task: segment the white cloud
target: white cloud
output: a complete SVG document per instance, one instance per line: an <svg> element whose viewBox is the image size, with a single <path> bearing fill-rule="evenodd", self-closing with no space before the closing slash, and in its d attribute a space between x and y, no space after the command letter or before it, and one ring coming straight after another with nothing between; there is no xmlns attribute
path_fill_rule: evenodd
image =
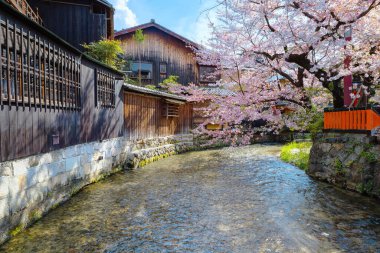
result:
<svg viewBox="0 0 380 253"><path fill-rule="evenodd" d="M201 1L201 4L199 10L199 15L194 25L193 34L191 35L192 39L201 44L206 44L211 37L211 34L212 30L210 26L210 22L215 22L216 18L216 10L212 8L216 5L215 1Z"/></svg>
<svg viewBox="0 0 380 253"><path fill-rule="evenodd" d="M113 5L115 9L115 18L117 21L115 22L116 28L116 29L120 29L128 27L135 26L138 24L136 15L128 6L128 1L130 0L115 0Z"/></svg>

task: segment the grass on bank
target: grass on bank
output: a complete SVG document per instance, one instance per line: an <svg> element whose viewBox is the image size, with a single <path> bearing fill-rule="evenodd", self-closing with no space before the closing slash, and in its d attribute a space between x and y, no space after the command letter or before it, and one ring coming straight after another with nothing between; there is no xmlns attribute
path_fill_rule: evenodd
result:
<svg viewBox="0 0 380 253"><path fill-rule="evenodd" d="M298 167L303 170L307 170L308 169L308 165L311 146L312 146L312 142L292 142L283 146L281 150L280 158L284 161L292 164Z"/></svg>

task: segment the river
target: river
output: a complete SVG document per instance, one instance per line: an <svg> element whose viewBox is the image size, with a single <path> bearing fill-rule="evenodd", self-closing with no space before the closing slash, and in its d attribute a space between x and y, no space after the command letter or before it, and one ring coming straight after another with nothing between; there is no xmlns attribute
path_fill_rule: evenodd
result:
<svg viewBox="0 0 380 253"><path fill-rule="evenodd" d="M313 180L302 171L291 165L281 162L278 157L280 146L272 145L254 145L246 147L239 147L193 152L170 157L148 165L141 169L117 173L102 181L88 186L61 206L55 209L32 226L19 234L0 248L1 252L148 252L346 252L380 252L380 205L378 201Z"/></svg>

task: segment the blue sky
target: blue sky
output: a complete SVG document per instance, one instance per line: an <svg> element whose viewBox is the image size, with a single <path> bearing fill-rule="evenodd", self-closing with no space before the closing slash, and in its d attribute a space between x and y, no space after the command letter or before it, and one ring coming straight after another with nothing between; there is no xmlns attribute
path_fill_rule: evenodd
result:
<svg viewBox="0 0 380 253"><path fill-rule="evenodd" d="M215 0L109 0L113 5L116 11L115 16L115 29L117 30L149 22L151 19L155 19L156 23L160 24L177 33L187 38L200 43L206 42L209 34L208 21L207 14L202 12L215 4Z"/></svg>

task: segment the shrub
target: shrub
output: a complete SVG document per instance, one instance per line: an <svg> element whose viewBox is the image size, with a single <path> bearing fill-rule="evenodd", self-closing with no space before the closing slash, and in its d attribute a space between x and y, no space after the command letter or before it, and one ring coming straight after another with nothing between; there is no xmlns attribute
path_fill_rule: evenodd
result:
<svg viewBox="0 0 380 253"><path fill-rule="evenodd" d="M307 170L308 168L310 149L313 143L309 142L292 142L283 146L281 150L280 158L284 161L292 164L298 167L303 170Z"/></svg>
<svg viewBox="0 0 380 253"><path fill-rule="evenodd" d="M123 53L123 50L121 46L121 41L117 40L110 40L104 39L99 41L90 43L91 44L84 44L83 46L86 50L86 54L95 59L113 68L120 70L122 69L125 63L123 59L118 56Z"/></svg>

